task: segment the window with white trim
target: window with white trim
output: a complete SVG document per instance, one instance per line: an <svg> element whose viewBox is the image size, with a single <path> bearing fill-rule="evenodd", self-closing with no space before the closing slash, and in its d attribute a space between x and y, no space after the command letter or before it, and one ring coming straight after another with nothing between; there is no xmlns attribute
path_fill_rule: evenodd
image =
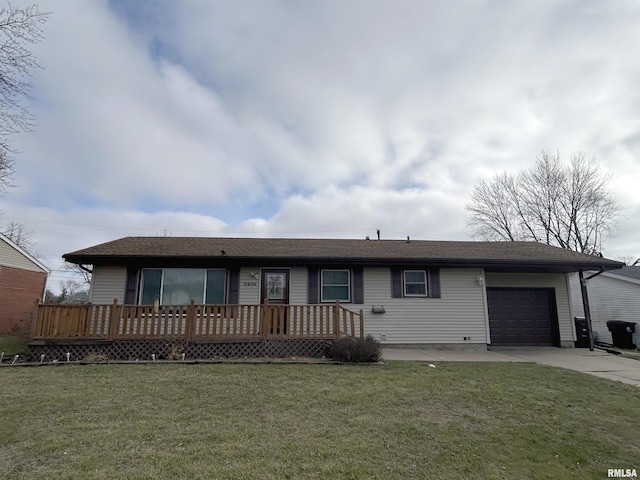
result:
<svg viewBox="0 0 640 480"><path fill-rule="evenodd" d="M224 304L226 296L226 270L218 269L165 268L167 269L142 269L139 303L143 305L151 305L158 301L160 305L188 305L192 300L199 304Z"/></svg>
<svg viewBox="0 0 640 480"><path fill-rule="evenodd" d="M404 290L404 296L411 297L416 296L425 297L428 295L427 284L427 270L403 270Z"/></svg>
<svg viewBox="0 0 640 480"><path fill-rule="evenodd" d="M343 270L321 270L321 302L341 301L350 302L350 270L345 269Z"/></svg>

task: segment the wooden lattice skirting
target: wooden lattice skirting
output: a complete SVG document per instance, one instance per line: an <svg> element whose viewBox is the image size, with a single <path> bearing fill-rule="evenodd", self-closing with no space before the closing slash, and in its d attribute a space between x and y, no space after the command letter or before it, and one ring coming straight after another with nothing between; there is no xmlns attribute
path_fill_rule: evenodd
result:
<svg viewBox="0 0 640 480"><path fill-rule="evenodd" d="M44 354L45 361L59 360L65 361L68 352L71 361L99 358L114 360L151 360L154 354L157 360L168 359L179 360L184 353L186 359L251 358L269 357L274 358L307 357L320 358L326 355L333 342L325 340L270 339L256 341L192 342L184 340L136 340L114 341L69 341L65 342L39 341L31 342L28 347L30 359L36 361Z"/></svg>

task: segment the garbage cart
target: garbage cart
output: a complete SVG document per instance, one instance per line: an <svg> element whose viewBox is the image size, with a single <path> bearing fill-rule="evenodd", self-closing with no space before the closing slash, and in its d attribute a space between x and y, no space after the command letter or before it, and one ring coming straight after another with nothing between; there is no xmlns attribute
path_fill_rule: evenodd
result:
<svg viewBox="0 0 640 480"><path fill-rule="evenodd" d="M626 349L636 349L636 346L633 341L636 323L616 320L607 321L607 326L612 335L613 343L615 347Z"/></svg>
<svg viewBox="0 0 640 480"><path fill-rule="evenodd" d="M575 317L574 320L575 321L576 337L575 348L590 348L590 340L587 322L585 317Z"/></svg>

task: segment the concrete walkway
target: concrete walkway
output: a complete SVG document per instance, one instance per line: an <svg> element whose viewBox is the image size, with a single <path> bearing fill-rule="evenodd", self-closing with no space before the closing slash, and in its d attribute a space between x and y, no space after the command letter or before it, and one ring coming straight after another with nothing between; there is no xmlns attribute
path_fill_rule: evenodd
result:
<svg viewBox="0 0 640 480"><path fill-rule="evenodd" d="M640 360L613 354L597 349L592 352L587 349L560 348L548 347L495 347L490 350L467 351L461 350L444 350L424 348L383 348L383 360L397 360L420 361L432 363L457 361L480 362L534 362L540 364L568 369L630 384L640 387Z"/></svg>

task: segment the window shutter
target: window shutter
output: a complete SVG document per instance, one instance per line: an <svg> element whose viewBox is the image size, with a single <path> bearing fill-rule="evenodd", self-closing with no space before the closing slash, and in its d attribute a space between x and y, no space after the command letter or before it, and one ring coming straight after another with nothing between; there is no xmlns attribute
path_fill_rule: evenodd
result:
<svg viewBox="0 0 640 480"><path fill-rule="evenodd" d="M124 304L129 305L133 305L137 304L137 292L138 270L137 268L129 267L128 266L126 276L126 282L125 291Z"/></svg>
<svg viewBox="0 0 640 480"><path fill-rule="evenodd" d="M318 285L319 281L319 269L314 267L308 267L308 304L317 304L319 291Z"/></svg>
<svg viewBox="0 0 640 480"><path fill-rule="evenodd" d="M392 298L400 298L403 296L402 287L402 269L398 268L391 268L391 276Z"/></svg>
<svg viewBox="0 0 640 480"><path fill-rule="evenodd" d="M363 267L357 267L352 269L353 281L353 303L358 304L364 304Z"/></svg>
<svg viewBox="0 0 640 480"><path fill-rule="evenodd" d="M433 298L441 298L440 279L439 272L440 268L429 268L429 296Z"/></svg>
<svg viewBox="0 0 640 480"><path fill-rule="evenodd" d="M228 291L227 298L228 304L239 304L239 294L240 274L240 270L236 268L237 269L229 269L228 274Z"/></svg>

